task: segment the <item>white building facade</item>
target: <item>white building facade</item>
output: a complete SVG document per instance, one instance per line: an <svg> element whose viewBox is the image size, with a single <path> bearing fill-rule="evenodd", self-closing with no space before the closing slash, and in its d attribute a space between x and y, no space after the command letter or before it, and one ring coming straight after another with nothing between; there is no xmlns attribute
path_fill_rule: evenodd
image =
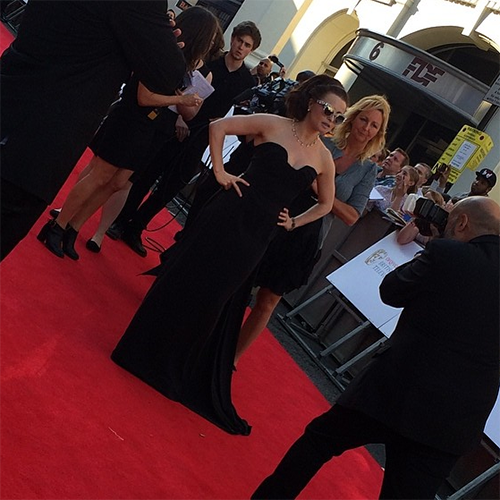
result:
<svg viewBox="0 0 500 500"><path fill-rule="evenodd" d="M493 146L479 164L481 168L488 167L500 175L500 114L496 105L484 99L489 90L497 84L500 71L500 1L477 0L231 0L240 6L226 29L227 42L234 25L244 20L253 20L262 32L263 43L248 61L251 66L261 58L274 53L287 68L289 77L294 79L298 72L305 69L334 75L348 88L352 102L365 95L376 93L387 95L393 109L388 136L388 147L403 147L409 152L412 164L422 161L434 165L464 125L483 131L493 140ZM465 167L449 193L468 191L474 177L474 169ZM500 202L500 185L496 185L491 195ZM433 67L437 74L435 79L425 68ZM378 61L371 60L381 51ZM420 61L420 68L415 67L415 61Z"/></svg>

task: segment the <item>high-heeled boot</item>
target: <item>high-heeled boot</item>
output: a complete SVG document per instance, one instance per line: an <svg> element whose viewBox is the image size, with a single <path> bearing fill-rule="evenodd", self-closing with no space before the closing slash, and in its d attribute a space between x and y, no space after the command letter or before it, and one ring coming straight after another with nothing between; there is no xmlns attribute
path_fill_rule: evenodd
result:
<svg viewBox="0 0 500 500"><path fill-rule="evenodd" d="M62 242L62 248L64 253L69 257L74 260L79 260L79 255L76 251L74 247L76 239L78 235L78 231L76 231L73 227L68 224L64 232Z"/></svg>
<svg viewBox="0 0 500 500"><path fill-rule="evenodd" d="M64 232L63 228L56 223L55 219L52 219L43 226L37 237L38 240L45 244L45 245L52 253L61 258L65 256L62 248L62 244Z"/></svg>

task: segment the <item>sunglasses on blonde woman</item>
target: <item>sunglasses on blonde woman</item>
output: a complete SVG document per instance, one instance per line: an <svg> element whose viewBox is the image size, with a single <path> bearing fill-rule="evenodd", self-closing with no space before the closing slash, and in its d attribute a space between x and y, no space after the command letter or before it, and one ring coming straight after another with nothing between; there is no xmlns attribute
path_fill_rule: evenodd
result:
<svg viewBox="0 0 500 500"><path fill-rule="evenodd" d="M336 125L340 125L344 120L345 118L342 114L335 111L332 106L328 102L321 100L316 100L316 104L317 102L323 108L323 112L325 116L329 117L333 116L333 120Z"/></svg>

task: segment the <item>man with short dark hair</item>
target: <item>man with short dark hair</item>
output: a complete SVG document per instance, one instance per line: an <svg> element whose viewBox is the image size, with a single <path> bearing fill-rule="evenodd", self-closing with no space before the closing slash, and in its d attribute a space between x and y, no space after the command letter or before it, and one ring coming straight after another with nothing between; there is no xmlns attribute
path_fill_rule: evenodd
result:
<svg viewBox="0 0 500 500"><path fill-rule="evenodd" d="M4 258L27 233L47 206L54 198L87 146L122 85L134 70L150 91L167 95L174 94L186 70L185 62L165 13L165 2L160 0L138 0L99 2L87 0L52 2L29 0L17 38L3 54L1 60L1 167L1 249L0 260Z"/></svg>
<svg viewBox="0 0 500 500"><path fill-rule="evenodd" d="M489 198L474 196L460 201L451 211L443 238L430 241L422 254L388 274L380 286L381 299L388 305L403 308L394 333L371 362L351 383L329 411L313 420L306 428L304 434L293 444L272 475L262 483L251 498L258 499L293 499L300 493L324 463L350 449L370 443L384 443L386 451L385 470L380 499L433 499L441 483L448 475L459 457L479 444L486 421L497 399L499 384L499 342L500 318L499 306L500 206Z"/></svg>
<svg viewBox="0 0 500 500"><path fill-rule="evenodd" d="M416 185L417 187L417 194L423 197L422 187L429 179L432 175L432 171L431 167L427 164L422 162L418 162L414 167L417 171L419 176L419 180Z"/></svg>
<svg viewBox="0 0 500 500"><path fill-rule="evenodd" d="M388 155L382 162L379 168L375 182L375 186L379 186L394 187L396 182L396 174L398 174L404 166L409 165L409 156L402 148L397 148L388 154Z"/></svg>

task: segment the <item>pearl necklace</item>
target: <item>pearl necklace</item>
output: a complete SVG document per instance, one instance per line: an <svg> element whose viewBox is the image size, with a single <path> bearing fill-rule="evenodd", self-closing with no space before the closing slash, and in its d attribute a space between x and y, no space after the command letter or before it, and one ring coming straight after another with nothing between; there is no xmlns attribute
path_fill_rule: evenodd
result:
<svg viewBox="0 0 500 500"><path fill-rule="evenodd" d="M292 132L295 138L300 145L307 148L315 145L317 141L320 136L319 132L317 136L312 142L308 143L304 143L299 137L296 131L295 125L297 120L293 120L292 122L291 129L292 127Z"/></svg>

